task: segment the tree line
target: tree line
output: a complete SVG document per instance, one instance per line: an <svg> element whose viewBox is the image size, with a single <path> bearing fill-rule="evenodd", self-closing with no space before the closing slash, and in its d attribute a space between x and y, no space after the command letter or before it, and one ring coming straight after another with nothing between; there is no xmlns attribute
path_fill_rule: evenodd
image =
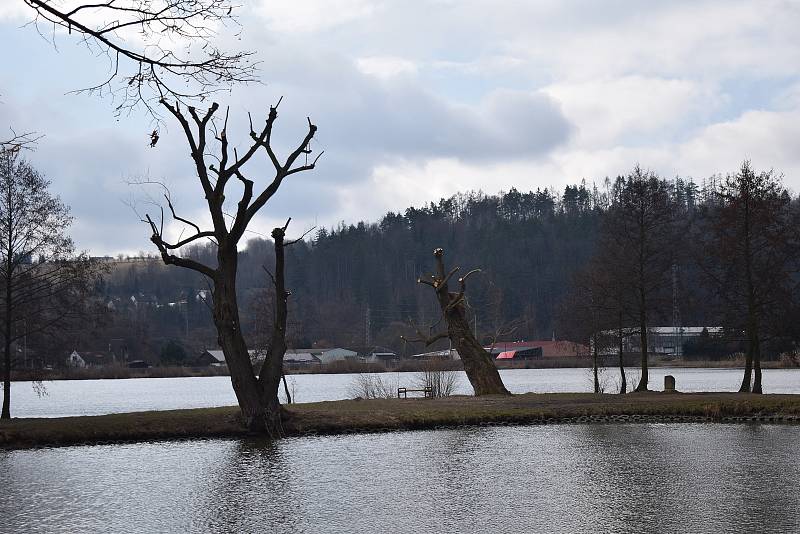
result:
<svg viewBox="0 0 800 534"><path fill-rule="evenodd" d="M676 302L681 325L726 326L729 350L745 352L745 323L736 317L734 300L746 302L745 296L726 292L742 286L737 278L742 260L730 257L739 251L737 233L736 176L760 176L779 189L771 193L790 221L798 205L773 174L755 172L747 166L745 171L711 178L698 185L690 180L660 178L640 168L598 185L569 185L559 195L549 188L523 193L515 189L492 196L479 192L464 193L400 213L389 213L376 223L359 223L318 230L313 237L286 249L286 284L291 293L287 332L290 346L383 346L403 355L425 350L422 344L402 340L416 337L409 320L420 326L437 321L440 314L435 301L415 283L430 267L430 253L441 244L454 264L480 267L481 272L472 276L467 300L469 325L484 344L506 330L505 340L562 338L592 344L591 334L616 330L624 337L648 335L638 327L643 321L650 326L673 324ZM202 277L153 262L118 263L95 287L95 297L114 310L99 317L90 332L72 332L64 342L101 350L112 339L126 339L133 357L151 359L172 339L185 343L188 355L216 344L208 303L201 297L209 287ZM274 249L270 240L251 238L238 254L238 297L242 311L242 328L251 347L269 342L274 291L265 268L274 265ZM752 302L755 310L771 314L758 322L770 331L759 335L759 357L772 358L793 348L792 314L791 223L767 227L774 235L758 237L762 249L783 239L787 246L769 249L787 255L782 286L760 281L767 273L755 273L753 281L774 292ZM196 260L213 263L214 257L209 245L199 244L183 252ZM606 336L596 344L601 350L620 343ZM647 231L638 249L640 215ZM761 251L756 260L774 265ZM782 213L770 203L764 213ZM653 206L637 204L643 198Z"/></svg>

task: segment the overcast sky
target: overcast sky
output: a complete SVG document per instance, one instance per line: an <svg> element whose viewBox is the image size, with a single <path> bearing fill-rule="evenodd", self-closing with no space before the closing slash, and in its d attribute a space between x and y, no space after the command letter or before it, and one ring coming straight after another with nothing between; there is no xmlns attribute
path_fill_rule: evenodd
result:
<svg viewBox="0 0 800 534"><path fill-rule="evenodd" d="M245 0L239 15L244 34L234 45L257 52L265 85L240 88L219 97L240 126L248 111L265 118L269 104L284 96L274 136L288 145L304 133L306 114L320 127L316 146L326 151L316 171L292 176L252 228L263 234L290 215L298 232L310 226L378 219L382 214L471 189L493 193L513 187L524 190L597 180L628 172L637 162L668 177L679 175L700 180L716 173L733 172L746 157L759 169L775 168L795 192L800 190L800 2L753 1L479 1ZM152 124L144 113L116 119L111 101L66 93L101 81L108 65L84 51L71 36L58 36L56 50L28 26L22 2L4 0L0 9L0 48L4 62L0 77L0 126L46 134L29 159L53 181L53 189L71 206L75 221L72 233L79 247L97 254L153 250L147 230L124 202L135 192L126 182L145 176L168 182L183 214L206 220L182 133L168 122L156 149L147 147ZM231 141L246 144L248 128L228 128Z"/></svg>

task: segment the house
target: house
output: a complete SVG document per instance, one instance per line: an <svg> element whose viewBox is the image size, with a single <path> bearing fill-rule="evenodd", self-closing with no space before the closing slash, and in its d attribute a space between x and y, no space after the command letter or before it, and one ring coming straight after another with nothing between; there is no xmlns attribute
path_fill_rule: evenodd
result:
<svg viewBox="0 0 800 534"><path fill-rule="evenodd" d="M539 360L543 358L543 351L542 347L535 347L533 348L525 348L500 352L496 357L497 360L513 361L526 360Z"/></svg>
<svg viewBox="0 0 800 534"><path fill-rule="evenodd" d="M205 350L194 360L193 366L200 367L212 366L216 367L225 366L225 361L223 351L219 350Z"/></svg>
<svg viewBox="0 0 800 534"><path fill-rule="evenodd" d="M66 363L68 367L77 368L102 367L115 364L117 361L115 355L110 352L93 352L83 351L79 353L77 350L73 350L67 359Z"/></svg>
<svg viewBox="0 0 800 534"><path fill-rule="evenodd" d="M723 335L723 327L717 326L661 326L647 328L648 338L648 352L653 354L679 356L683 355L683 344L687 341L698 338L702 336L719 337ZM640 344L639 328L624 328L623 333L623 351L628 352L640 352ZM605 336L616 339L618 332L614 330L601 332ZM615 354L619 351L616 346L610 349Z"/></svg>
<svg viewBox="0 0 800 534"><path fill-rule="evenodd" d="M434 351L412 355L410 359L417 360L461 360L460 356L456 349L448 349L446 350L438 351Z"/></svg>
<svg viewBox="0 0 800 534"><path fill-rule="evenodd" d="M397 354L393 352L386 351L384 352L374 351L368 356L367 361L371 363L395 363L399 361L399 358Z"/></svg>
<svg viewBox="0 0 800 534"><path fill-rule="evenodd" d="M311 349L288 349L284 355L283 360L284 364L292 366L307 366L321 363L321 352L316 350L312 351Z"/></svg>
<svg viewBox="0 0 800 534"><path fill-rule="evenodd" d="M571 358L587 356L590 354L589 346L569 341L559 340L536 340L534 341L502 342L498 342L491 346L485 348L489 353L496 357L500 354L506 352L514 352L540 349L542 356L535 356L533 352L527 353L526 358ZM504 360L513 359L513 357L505 356Z"/></svg>
<svg viewBox="0 0 800 534"><path fill-rule="evenodd" d="M324 349L319 356L321 363L326 364L336 361L347 360L353 360L358 357L358 353L354 351L342 348L333 348L329 349Z"/></svg>
<svg viewBox="0 0 800 534"><path fill-rule="evenodd" d="M86 362L77 351L73 351L69 356L66 361L66 366L73 368L86 368L87 366Z"/></svg>
<svg viewBox="0 0 800 534"><path fill-rule="evenodd" d="M195 361L195 366L206 366L221 367L227 365L225 359L223 350L206 350L198 356ZM252 364L255 365L263 361L265 357L265 354L263 350L253 349L248 350L250 358Z"/></svg>

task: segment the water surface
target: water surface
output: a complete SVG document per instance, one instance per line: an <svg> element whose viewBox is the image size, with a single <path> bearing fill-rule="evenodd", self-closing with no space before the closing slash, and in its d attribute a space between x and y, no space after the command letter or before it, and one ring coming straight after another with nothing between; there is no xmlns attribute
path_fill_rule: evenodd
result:
<svg viewBox="0 0 800 534"><path fill-rule="evenodd" d="M257 441L211 440L0 452L0 530L7 532L277 532L300 533L450 532L707 533L735 532L800 533L800 466L797 449L800 438L800 426L700 424L611 424L468 428L383 434L283 439L273 444Z"/></svg>

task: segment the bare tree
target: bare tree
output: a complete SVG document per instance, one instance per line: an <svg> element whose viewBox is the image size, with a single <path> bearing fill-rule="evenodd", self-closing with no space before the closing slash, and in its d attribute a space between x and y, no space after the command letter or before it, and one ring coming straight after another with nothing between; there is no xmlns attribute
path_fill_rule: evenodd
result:
<svg viewBox="0 0 800 534"><path fill-rule="evenodd" d="M177 214L169 195L165 196L167 207L173 219L195 233L169 241L163 231L163 207L159 223L148 214L143 218L152 231L151 241L157 246L164 263L197 271L208 278L213 290L213 316L218 336L218 342L223 351L240 408L246 425L253 430L280 433L280 409L277 392L285 344L273 338L273 349L262 367L260 375L256 375L251 364L240 321L236 289L238 254L238 245L255 215L270 200L287 177L314 168L322 152L315 159L299 164L300 157L311 153L310 144L318 128L309 120L307 134L284 161L279 160L271 144L273 127L278 115L277 105L271 107L264 127L257 133L250 121L250 146L242 153L230 148L227 132L227 111L222 124L216 124L213 117L220 107L215 103L201 116L193 106L188 108L188 118L179 105L161 102L181 125L191 150L191 155L211 220L211 228L203 229L196 223ZM269 183L258 192L254 181L245 176L245 167L262 148L275 171ZM199 240L211 240L216 248L216 265L209 265L194 259L176 254L179 249ZM285 287L278 287L278 277L282 275L280 266L275 272L279 316L285 313ZM276 242L276 254L283 251L283 243L278 246L285 228L272 233ZM209 155L209 129L213 132L218 155ZM238 193L236 205L226 203L227 196Z"/></svg>
<svg viewBox="0 0 800 534"><path fill-rule="evenodd" d="M292 402L290 392L283 369L283 359L287 349L288 298L292 293L286 288L285 267L285 249L303 239L313 228L309 230L297 239L286 241L285 234L291 219L282 227L275 228L272 232L275 256L275 271L274 275L264 268L272 282L275 291L272 332L260 374L266 392L275 391L277 396L278 382L282 379L288 404Z"/></svg>
<svg viewBox="0 0 800 534"><path fill-rule="evenodd" d="M622 298L628 302L639 331L641 358L641 377L635 391L648 391L648 324L651 315L662 301L675 258L676 248L675 207L671 200L671 192L669 184L654 174L637 166L626 178L620 178L615 186L611 207L606 217L601 233L599 246L608 260L605 266L623 285L618 286L624 291Z"/></svg>
<svg viewBox="0 0 800 534"><path fill-rule="evenodd" d="M25 336L55 328L77 314L95 277L101 266L82 255L76 255L72 241L65 233L72 221L67 207L47 190L50 183L19 156L19 150L1 148L0 153L0 282L2 289L0 296L0 331L4 341L3 392L2 418L10 418L10 377L12 366L12 344Z"/></svg>
<svg viewBox="0 0 800 534"><path fill-rule="evenodd" d="M599 283L603 273L595 271L592 265L574 276L572 282L572 289L561 303L557 315L557 323L561 332L567 335L570 340L587 344L591 347L592 361L592 373L594 393L601 393L601 387L599 373L600 348L606 344L607 337L603 331L609 327L609 317L606 303L603 297L603 286Z"/></svg>
<svg viewBox="0 0 800 534"><path fill-rule="evenodd" d="M615 341L618 358L618 367L620 375L620 394L627 393L627 381L624 363L624 344L625 338L638 334L638 330L627 325L637 323L638 318L633 311L636 307L631 305L632 294L625 272L617 264L619 251L614 247L598 246L590 260L572 279L572 289L562 304L559 317L562 330L570 331L574 337L590 342L594 350L593 359L595 390L599 389L600 382L597 370L598 351L600 347L610 348Z"/></svg>
<svg viewBox="0 0 800 534"><path fill-rule="evenodd" d="M78 37L92 55L105 57L109 64L109 76L95 85L75 92L112 96L117 101L116 112L131 110L141 104L158 117L157 108L153 105L161 98L184 102L188 100L205 99L215 92L236 84L256 81L251 51L224 52L214 44L218 27L238 26L233 12L237 6L230 0L110 0L86 1L22 0L35 12L31 23L41 35L54 42L57 29Z"/></svg>
<svg viewBox="0 0 800 534"><path fill-rule="evenodd" d="M702 253L698 255L699 264L724 302L727 320L734 331L744 331L746 339L746 361L740 392L762 393L761 351L765 338L777 335L786 325L797 286L795 276L800 251L797 231L798 225L797 214L792 208L790 195L773 171L756 173L746 160L736 174L726 176L712 192L709 207L709 224L704 229Z"/></svg>
<svg viewBox="0 0 800 534"><path fill-rule="evenodd" d="M452 268L449 272L445 268L442 249L438 248L433 251L437 266L435 274L419 278L418 283L429 285L434 289L447 330L429 336L417 329L420 340L428 346L441 339L448 338L456 349L463 363L465 372L473 388L476 395L499 394L509 394L503 383L496 366L491 357L476 339L470 327L466 313L466 280L480 269L470 271L458 279L459 291L454 293L449 290L449 281L459 271L459 267Z"/></svg>

